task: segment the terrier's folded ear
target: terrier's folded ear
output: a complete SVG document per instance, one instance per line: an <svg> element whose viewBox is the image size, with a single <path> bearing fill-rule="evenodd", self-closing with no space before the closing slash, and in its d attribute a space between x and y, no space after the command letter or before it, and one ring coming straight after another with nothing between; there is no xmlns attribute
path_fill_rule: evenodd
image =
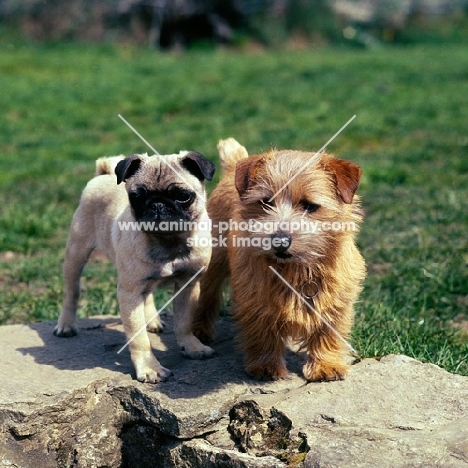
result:
<svg viewBox="0 0 468 468"><path fill-rule="evenodd" d="M262 154L257 156L253 156L249 158L244 159L237 163L235 174L235 186L241 199L244 196L248 190L252 185L252 183L255 179L256 174L260 166L263 159Z"/></svg>
<svg viewBox="0 0 468 468"><path fill-rule="evenodd" d="M336 158L330 158L326 160L325 165L326 169L333 173L335 178L337 192L344 203L351 204L354 196L359 186L362 172L362 169L357 165L348 161Z"/></svg>

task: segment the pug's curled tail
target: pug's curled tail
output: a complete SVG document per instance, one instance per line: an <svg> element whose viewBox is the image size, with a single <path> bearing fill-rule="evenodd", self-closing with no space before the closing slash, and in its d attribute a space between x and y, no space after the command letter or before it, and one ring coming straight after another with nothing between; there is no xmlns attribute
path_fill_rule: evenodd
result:
<svg viewBox="0 0 468 468"><path fill-rule="evenodd" d="M248 158L248 154L246 149L241 145L233 138L229 138L224 140L220 140L217 147L218 149L221 165L224 170L234 170L238 162L243 159Z"/></svg>
<svg viewBox="0 0 468 468"><path fill-rule="evenodd" d="M115 168L120 161L126 157L121 155L119 156L103 157L98 159L96 162L96 169L95 176L103 175L107 174L114 175Z"/></svg>

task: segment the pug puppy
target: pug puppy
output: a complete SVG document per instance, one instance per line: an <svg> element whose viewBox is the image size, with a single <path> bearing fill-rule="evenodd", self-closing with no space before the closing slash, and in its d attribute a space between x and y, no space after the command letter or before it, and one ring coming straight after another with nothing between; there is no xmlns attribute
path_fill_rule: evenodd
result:
<svg viewBox="0 0 468 468"><path fill-rule="evenodd" d="M98 159L96 176L87 184L73 218L66 248L63 270L65 283L63 306L54 334L59 337L76 336L76 313L80 290L80 275L92 251L98 249L106 254L115 264L118 274L118 299L121 316L137 378L141 382L153 383L167 379L171 372L160 364L153 354L147 332L161 332L164 326L157 313L152 294L156 287L174 284L174 331L179 346L186 357L200 360L214 354L213 349L202 344L192 333L192 315L199 296L199 280L211 257L209 220L206 209L204 181L213 179L215 165L195 151L183 151L178 154L149 157L143 154Z"/></svg>

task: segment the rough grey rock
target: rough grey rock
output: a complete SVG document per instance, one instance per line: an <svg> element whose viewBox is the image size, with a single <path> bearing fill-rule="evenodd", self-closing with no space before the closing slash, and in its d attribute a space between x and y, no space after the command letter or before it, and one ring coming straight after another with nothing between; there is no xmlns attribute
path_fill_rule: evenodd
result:
<svg viewBox="0 0 468 468"><path fill-rule="evenodd" d="M304 355L289 350L287 357L290 372L287 379L276 382L260 382L249 379L242 370L242 357L235 349L230 322L222 322L214 347L220 355L205 361L186 360L177 349L169 318L168 332L151 336L155 353L162 364L175 372L170 381L154 385L133 381L133 370L127 349L118 354L126 339L116 316L80 320L78 336L66 339L53 336L53 322L0 327L2 354L0 362L0 467L42 468L57 467L146 467L274 467L293 466L320 467L468 467L468 378L450 374L437 367L402 356L388 356L379 360L365 360L353 366L346 381L306 384L300 373Z"/></svg>

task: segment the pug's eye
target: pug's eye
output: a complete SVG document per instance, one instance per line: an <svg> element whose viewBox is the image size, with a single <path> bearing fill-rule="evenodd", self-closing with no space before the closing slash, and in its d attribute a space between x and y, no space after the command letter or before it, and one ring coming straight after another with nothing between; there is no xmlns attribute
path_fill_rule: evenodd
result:
<svg viewBox="0 0 468 468"><path fill-rule="evenodd" d="M312 213L316 211L320 208L320 205L316 204L317 203L310 202L306 200L302 200L300 203L303 209L308 213Z"/></svg>
<svg viewBox="0 0 468 468"><path fill-rule="evenodd" d="M135 199L145 196L147 192L146 191L146 187L140 186L142 187L137 187L136 190L133 191L129 193L129 197Z"/></svg>
<svg viewBox="0 0 468 468"><path fill-rule="evenodd" d="M260 204L263 208L268 209L274 207L275 205L273 200L269 201L271 197L267 197L260 200L259 201Z"/></svg>
<svg viewBox="0 0 468 468"><path fill-rule="evenodd" d="M176 188L170 190L170 194L172 199L177 203L185 207L189 206L194 200L195 199L195 195L192 191Z"/></svg>

